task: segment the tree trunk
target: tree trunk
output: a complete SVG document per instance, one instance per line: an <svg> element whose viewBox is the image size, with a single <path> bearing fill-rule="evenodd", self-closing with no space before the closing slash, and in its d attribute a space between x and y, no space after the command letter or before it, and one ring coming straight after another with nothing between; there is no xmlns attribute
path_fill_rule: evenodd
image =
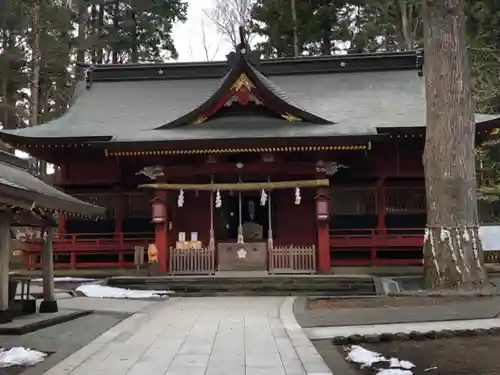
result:
<svg viewBox="0 0 500 375"><path fill-rule="evenodd" d="M119 26L120 28L119 21L119 14L120 10L119 5L119 1L117 0L114 5L113 14L113 35L115 43L112 46L112 64L118 64L119 56L118 46Z"/></svg>
<svg viewBox="0 0 500 375"><path fill-rule="evenodd" d="M39 107L39 99L40 67L40 59L41 55L40 46L40 0L33 0L32 17L32 41L31 45L32 53L32 64L31 87L31 95L30 93L31 105L30 112L31 118L30 125L35 127L38 123Z"/></svg>
<svg viewBox="0 0 500 375"><path fill-rule="evenodd" d="M131 62L134 63L138 63L139 59L138 47L138 28L135 11L132 9L130 10L131 24L131 44L132 42L131 51Z"/></svg>
<svg viewBox="0 0 500 375"><path fill-rule="evenodd" d="M399 0L399 4L401 20L401 32L403 37L404 43L402 47L409 51L412 50L413 47L411 31L411 19L408 10L409 5L407 0Z"/></svg>
<svg viewBox="0 0 500 375"><path fill-rule="evenodd" d="M105 8L103 4L102 3L99 7L98 18L98 25L97 30L98 28L97 42L98 46L97 55L97 63L99 64L103 64L103 46L102 39L104 32L104 8Z"/></svg>
<svg viewBox="0 0 500 375"><path fill-rule="evenodd" d="M296 0L290 0L291 2L291 8L293 27L293 45L294 57L298 57L300 54L299 48L298 33L298 23L296 9Z"/></svg>
<svg viewBox="0 0 500 375"><path fill-rule="evenodd" d="M77 62L85 62L86 40L86 27L88 16L88 11L86 3L82 0L79 0L78 7L78 25L77 48ZM78 66L76 69L76 82L84 80L84 69Z"/></svg>
<svg viewBox="0 0 500 375"><path fill-rule="evenodd" d="M94 2L91 7L91 17L92 33L91 31L92 36L91 41L92 39L91 58L92 64L96 64L97 63L97 59L98 37L99 33L98 28L98 15L97 6Z"/></svg>
<svg viewBox="0 0 500 375"><path fill-rule="evenodd" d="M424 243L424 268L426 288L479 288L489 284L484 264L481 244L478 234L478 221L476 191L475 158L474 152L475 138L474 108L471 87L471 79L466 40L464 5L463 0L423 0L424 35L425 43L424 52L425 60L424 69L426 84L427 118L426 140L423 160L425 171L427 198L427 226Z"/></svg>

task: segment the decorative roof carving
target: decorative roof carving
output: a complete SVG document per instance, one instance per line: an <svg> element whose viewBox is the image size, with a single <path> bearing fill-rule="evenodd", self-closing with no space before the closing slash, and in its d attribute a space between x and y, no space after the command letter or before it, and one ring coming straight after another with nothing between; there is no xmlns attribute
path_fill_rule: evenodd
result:
<svg viewBox="0 0 500 375"><path fill-rule="evenodd" d="M302 121L313 124L332 124L332 122L308 112L304 109L300 108L289 100L286 94L280 90L259 71L253 62L257 56L252 54L248 45L244 29L240 27L240 44L236 47L236 51L228 56L230 70L226 75L215 93L196 109L178 119L157 128L159 130L204 123L208 121L223 108L237 103L243 106L252 103L268 108L277 118L283 118L290 122Z"/></svg>

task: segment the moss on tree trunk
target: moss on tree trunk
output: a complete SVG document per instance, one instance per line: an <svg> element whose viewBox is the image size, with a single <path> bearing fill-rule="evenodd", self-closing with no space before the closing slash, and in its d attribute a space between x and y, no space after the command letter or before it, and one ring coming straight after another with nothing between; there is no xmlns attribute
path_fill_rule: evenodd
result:
<svg viewBox="0 0 500 375"><path fill-rule="evenodd" d="M470 69L466 41L466 27L464 11L464 0L423 0L424 35L425 43L424 56L425 60L424 69L426 83L427 117L426 141L423 161L424 165L427 195L427 226L424 244L424 267L426 286L430 288L478 288L488 285L487 274L484 266L481 243L478 234L478 222L474 147L475 139L474 106L472 92Z"/></svg>

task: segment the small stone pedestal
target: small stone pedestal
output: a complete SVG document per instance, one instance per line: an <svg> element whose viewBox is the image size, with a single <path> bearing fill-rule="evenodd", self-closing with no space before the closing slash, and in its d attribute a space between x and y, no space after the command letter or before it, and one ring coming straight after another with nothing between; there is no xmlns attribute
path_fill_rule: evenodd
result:
<svg viewBox="0 0 500 375"><path fill-rule="evenodd" d="M14 310L10 309L6 309L8 310L4 310L0 311L0 324L4 324L12 322L13 318L14 318L15 314Z"/></svg>
<svg viewBox="0 0 500 375"><path fill-rule="evenodd" d="M22 301L22 313L25 314L32 314L36 313L36 300L34 299L28 299L30 300L26 300Z"/></svg>
<svg viewBox="0 0 500 375"><path fill-rule="evenodd" d="M42 313L54 313L58 312L58 306L57 301L55 301L43 300L40 305L39 312Z"/></svg>
<svg viewBox="0 0 500 375"><path fill-rule="evenodd" d="M148 263L148 272L149 276L159 276L163 274L159 263L158 262Z"/></svg>

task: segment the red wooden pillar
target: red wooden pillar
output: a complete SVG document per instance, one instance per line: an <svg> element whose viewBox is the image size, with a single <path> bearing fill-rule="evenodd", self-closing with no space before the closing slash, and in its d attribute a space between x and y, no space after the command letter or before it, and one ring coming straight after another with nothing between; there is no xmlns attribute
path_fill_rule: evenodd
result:
<svg viewBox="0 0 500 375"><path fill-rule="evenodd" d="M386 233L386 225L385 221L386 211L386 203L385 184L385 180L382 176L376 183L376 194L377 218L378 216L377 225L377 233L384 234Z"/></svg>
<svg viewBox="0 0 500 375"><path fill-rule="evenodd" d="M317 189L316 204L316 211L317 233L317 247L318 267L317 271L326 273L330 271L331 264L330 253L329 228L329 201L328 190L323 187Z"/></svg>
<svg viewBox="0 0 500 375"><path fill-rule="evenodd" d="M155 243L158 253L158 262L160 266L160 270L163 274L167 272L168 256L168 227L167 192L163 191L157 190L152 202L153 212L153 216L152 220L155 228Z"/></svg>
<svg viewBox="0 0 500 375"><path fill-rule="evenodd" d="M59 217L58 222L58 238L62 238L66 232L66 216L64 212L62 212Z"/></svg>
<svg viewBox="0 0 500 375"><path fill-rule="evenodd" d="M120 237L123 230L123 195L121 187L116 187L114 191L114 206L115 216L114 235L115 239Z"/></svg>
<svg viewBox="0 0 500 375"><path fill-rule="evenodd" d="M66 224L67 220L66 213L64 212L60 212L60 215L58 219L58 238L63 238L64 234L66 234ZM57 169L56 170L56 177L58 176L59 181L55 183L62 184L67 181L66 175L67 177L67 164L63 164Z"/></svg>

